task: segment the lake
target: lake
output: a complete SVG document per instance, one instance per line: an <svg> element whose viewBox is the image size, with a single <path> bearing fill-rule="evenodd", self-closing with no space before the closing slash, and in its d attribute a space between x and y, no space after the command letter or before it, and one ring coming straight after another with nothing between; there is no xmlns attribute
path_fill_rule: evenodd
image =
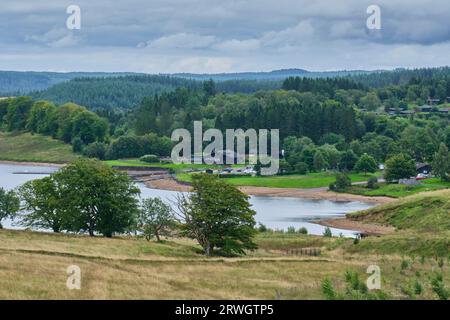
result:
<svg viewBox="0 0 450 320"><path fill-rule="evenodd" d="M338 202L326 200L312 200L296 198L252 196L250 200L256 213L256 221L263 224L272 229L281 229L285 230L292 225L297 229L301 227L307 227L309 234L323 235L324 227L310 222L311 220L329 218L342 217L347 213L370 208L373 204L351 201L353 202ZM12 165L0 164L0 187L10 190L17 187L30 180L44 177L47 174L54 172L58 168L29 166L25 165ZM141 190L141 198L154 197L159 197L171 205L178 192L165 190L151 189L142 184L138 184ZM341 234L348 237L353 237L356 231L331 228L334 235ZM11 228L20 229L20 227L12 221L6 219L1 222L5 228ZM30 174L16 174L18 173L32 173Z"/></svg>

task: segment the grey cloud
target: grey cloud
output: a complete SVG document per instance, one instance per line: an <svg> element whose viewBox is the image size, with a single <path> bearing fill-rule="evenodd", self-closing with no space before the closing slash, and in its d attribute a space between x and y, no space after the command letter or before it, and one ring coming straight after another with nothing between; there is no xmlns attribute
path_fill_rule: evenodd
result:
<svg viewBox="0 0 450 320"><path fill-rule="evenodd" d="M348 0L342 1L316 0L240 0L230 1L208 0L130 0L126 1L90 0L52 1L16 0L0 4L0 69L19 68L56 68L76 70L123 70L151 72L265 70L286 67L303 67L309 69L376 68L414 65L415 60L417 65L449 64L450 17L450 2L446 0L423 1L419 0ZM82 30L75 32L65 30L66 8L70 4L78 4L82 10ZM366 8L373 3L380 5L382 12L382 30L369 32L365 26L367 17ZM87 54L94 59L99 59L96 64L74 57ZM383 52L383 57L374 56L373 52Z"/></svg>

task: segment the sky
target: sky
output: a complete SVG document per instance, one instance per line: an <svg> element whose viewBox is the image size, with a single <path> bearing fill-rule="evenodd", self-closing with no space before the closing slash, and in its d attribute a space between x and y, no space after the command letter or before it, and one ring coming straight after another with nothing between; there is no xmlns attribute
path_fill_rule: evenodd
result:
<svg viewBox="0 0 450 320"><path fill-rule="evenodd" d="M115 0L0 0L0 70L35 71L87 71L165 73L191 72L196 73L212 73L274 70L278 69L299 68L315 71L348 70L367 70L443 66L450 65L450 0L284 0ZM70 15L66 12L68 5L77 5L81 10L81 28L77 30L67 29L66 22ZM380 7L381 29L368 29L366 22L370 15L366 10L372 4Z"/></svg>

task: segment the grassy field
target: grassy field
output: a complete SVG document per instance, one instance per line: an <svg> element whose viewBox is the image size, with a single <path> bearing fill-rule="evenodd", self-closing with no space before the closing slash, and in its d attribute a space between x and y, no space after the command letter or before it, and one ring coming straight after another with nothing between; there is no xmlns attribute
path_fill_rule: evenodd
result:
<svg viewBox="0 0 450 320"><path fill-rule="evenodd" d="M260 233L254 238L259 248L245 256L229 258L215 256L208 258L202 255L199 246L191 240L180 238L170 238L159 243L130 236L107 238L25 231L0 230L0 299L323 299L322 284L325 279L330 279L335 289L342 294L346 292L345 273L349 271L356 272L364 283L369 275L365 272L370 265L380 266L381 274L381 291L390 299L438 299L430 280L440 274L445 291L450 290L450 206L450 189L412 196L349 216L354 219L375 223L395 225L399 230L394 233L378 237L369 237L357 241L345 238L331 238L293 233L269 232ZM81 290L67 290L67 268L72 265L80 266L81 272ZM321 254L308 255L300 251L312 250ZM419 293L415 290L418 285L421 289Z"/></svg>
<svg viewBox="0 0 450 320"><path fill-rule="evenodd" d="M364 186L353 186L345 190L345 193L349 193L367 196L387 196L397 198L403 197L423 192L433 191L450 188L450 182L443 182L436 178L431 179L422 180L421 185L411 186L396 184L392 184L380 183L379 188L375 189L369 189Z"/></svg>
<svg viewBox="0 0 450 320"><path fill-rule="evenodd" d="M22 161L37 162L63 163L75 160L77 156L72 151L71 146L60 141L41 135L32 135L29 133L8 133L0 132L0 160Z"/></svg>
<svg viewBox="0 0 450 320"><path fill-rule="evenodd" d="M348 269L357 272L364 281L369 276L365 274L368 265L378 264L382 271L382 290L393 299L407 298L399 287L410 284L412 278L417 278L425 288L420 298L435 299L435 295L431 289L428 278L439 267L436 259L428 257L421 260L392 253L382 254L365 249L355 250L351 239L332 239L294 234L265 233L258 236L256 240L260 248L246 257L236 258L206 258L198 253L198 248L192 241L183 239L172 239L159 243L130 238L91 238L83 236L49 234L20 231L0 230L0 299L236 299L324 299L320 286L324 278L330 278L337 289L344 290L344 274ZM66 288L67 275L66 270L69 265L78 265L81 270L81 290L70 290ZM321 256L304 256L290 254L289 248L321 248ZM450 278L447 260L442 268L444 279ZM408 268L403 268L404 260L408 261Z"/></svg>
<svg viewBox="0 0 450 320"><path fill-rule="evenodd" d="M319 173L309 173L305 175L299 175L267 176L257 176L253 177L249 176L227 178L223 178L224 180L233 185L242 186L272 187L275 188L311 188L328 187L330 183L335 181L336 177L336 173L330 172L323 172ZM350 176L353 182L360 182L369 180L370 175L351 173ZM180 181L189 182L191 181L191 177L189 173L178 173L177 177Z"/></svg>

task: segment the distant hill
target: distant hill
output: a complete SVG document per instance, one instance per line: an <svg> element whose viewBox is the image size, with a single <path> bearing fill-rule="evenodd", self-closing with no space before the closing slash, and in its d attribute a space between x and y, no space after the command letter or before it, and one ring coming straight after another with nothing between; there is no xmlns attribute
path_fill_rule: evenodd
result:
<svg viewBox="0 0 450 320"><path fill-rule="evenodd" d="M28 72L6 71L0 71L0 95L6 96L26 94L33 91L44 90L56 84L74 79L74 78L93 77L111 77L129 75L133 73L119 73L75 72L66 73L48 72Z"/></svg>
<svg viewBox="0 0 450 320"><path fill-rule="evenodd" d="M253 72L231 73L205 74L183 73L177 73L172 75L179 77L197 80L203 80L212 79L215 81L244 80L282 80L289 77L323 78L328 77L341 77L359 75L372 73L368 71L336 71L316 72L312 72L302 69L282 69L268 72Z"/></svg>
<svg viewBox="0 0 450 320"><path fill-rule="evenodd" d="M135 73L126 73L122 72L112 73L90 72L71 72L67 73L47 72L28 72L6 71L0 71L0 96L10 96L27 94L34 91L40 91L45 90L57 84L79 78L102 78L132 76L151 76L147 74ZM242 80L249 81L257 80L264 81L276 81L272 83L257 84L257 85L248 83L243 92L253 92L259 89L267 89L280 87L282 82L285 78L298 76L311 78L338 77L358 75L364 75L370 73L366 71L347 71L311 72L301 69L285 69L266 72L253 72L231 73L209 74L178 73L174 74L161 74L160 76L168 77L166 76L202 81L212 79L219 82ZM224 86L226 92L235 92L233 88L230 89L230 83Z"/></svg>

